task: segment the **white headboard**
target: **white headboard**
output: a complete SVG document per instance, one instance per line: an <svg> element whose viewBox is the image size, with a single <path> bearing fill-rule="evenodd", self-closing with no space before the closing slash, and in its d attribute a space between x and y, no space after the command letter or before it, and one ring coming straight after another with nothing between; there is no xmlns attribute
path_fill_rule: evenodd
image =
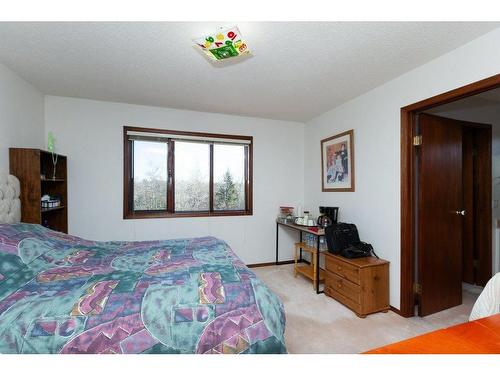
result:
<svg viewBox="0 0 500 375"><path fill-rule="evenodd" d="M0 224L7 224L20 222L21 218L21 202L19 198L20 194L20 183L16 176L0 173Z"/></svg>

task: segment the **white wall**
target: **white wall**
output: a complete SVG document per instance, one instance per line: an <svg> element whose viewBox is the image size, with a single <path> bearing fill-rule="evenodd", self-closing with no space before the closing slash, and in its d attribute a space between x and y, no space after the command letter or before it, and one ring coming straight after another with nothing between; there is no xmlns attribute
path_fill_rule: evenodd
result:
<svg viewBox="0 0 500 375"><path fill-rule="evenodd" d="M303 202L304 143L304 124L299 123L217 114L59 97L46 96L45 130L54 132L58 152L68 156L69 233L88 238L102 240L137 240L160 239L213 235L226 240L240 257L247 263L273 262L275 254L275 222L279 205L297 205ZM254 199L253 216L123 220L123 129L124 125L157 128L248 135L254 137L253 193ZM283 232L281 238L281 259L286 260L292 259L292 245L296 238L290 233Z"/></svg>
<svg viewBox="0 0 500 375"><path fill-rule="evenodd" d="M9 160L8 151L9 147L14 147L39 148L43 144L44 136L44 96L31 85L22 79L0 63L0 172L9 172Z"/></svg>
<svg viewBox="0 0 500 375"><path fill-rule="evenodd" d="M317 210L318 205L329 205L340 206L340 220L357 223L362 240L372 243L380 256L390 261L390 303L398 309L400 305L400 108L404 106L464 85L500 73L500 28L457 49L403 75L308 122L305 135L305 206ZM321 193L320 162L320 140L348 129L354 129L356 184L356 193Z"/></svg>

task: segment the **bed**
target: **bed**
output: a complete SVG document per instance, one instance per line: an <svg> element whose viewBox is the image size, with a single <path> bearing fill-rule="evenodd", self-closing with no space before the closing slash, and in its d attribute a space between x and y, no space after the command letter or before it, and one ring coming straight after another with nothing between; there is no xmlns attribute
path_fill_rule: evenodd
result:
<svg viewBox="0 0 500 375"><path fill-rule="evenodd" d="M488 282L477 299L474 305L469 318L470 321L476 320L496 314L500 314L500 272L494 275Z"/></svg>
<svg viewBox="0 0 500 375"><path fill-rule="evenodd" d="M139 242L96 242L57 232L36 224L10 223L0 225L0 353L261 353L287 353L284 341L285 317L282 303L242 262L225 242L213 237Z"/></svg>

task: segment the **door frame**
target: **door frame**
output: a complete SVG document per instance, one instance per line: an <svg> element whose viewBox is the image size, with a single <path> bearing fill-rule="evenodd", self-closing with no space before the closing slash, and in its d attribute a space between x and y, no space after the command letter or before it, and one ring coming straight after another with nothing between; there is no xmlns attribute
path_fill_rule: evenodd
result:
<svg viewBox="0 0 500 375"><path fill-rule="evenodd" d="M414 316L415 294L413 286L415 271L415 234L414 230L415 220L415 208L414 204L415 196L415 170L414 165L415 159L413 149L413 137L415 136L416 114L423 111L486 91L500 87L500 73L490 77L426 99L401 108L401 142L400 146L401 160L400 180L401 186L401 233L401 251L400 296L400 315L407 317Z"/></svg>

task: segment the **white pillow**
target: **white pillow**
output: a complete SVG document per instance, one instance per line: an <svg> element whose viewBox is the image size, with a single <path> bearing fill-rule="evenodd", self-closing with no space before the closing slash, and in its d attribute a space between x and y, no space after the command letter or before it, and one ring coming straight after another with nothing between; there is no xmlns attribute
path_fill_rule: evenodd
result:
<svg viewBox="0 0 500 375"><path fill-rule="evenodd" d="M476 301L474 305L471 313L469 319L470 321L478 319L500 313L500 271L490 279L486 285L484 289Z"/></svg>
<svg viewBox="0 0 500 375"><path fill-rule="evenodd" d="M5 223L9 224L21 221L21 203L19 198L20 194L20 181L14 176L0 173L0 224Z"/></svg>

